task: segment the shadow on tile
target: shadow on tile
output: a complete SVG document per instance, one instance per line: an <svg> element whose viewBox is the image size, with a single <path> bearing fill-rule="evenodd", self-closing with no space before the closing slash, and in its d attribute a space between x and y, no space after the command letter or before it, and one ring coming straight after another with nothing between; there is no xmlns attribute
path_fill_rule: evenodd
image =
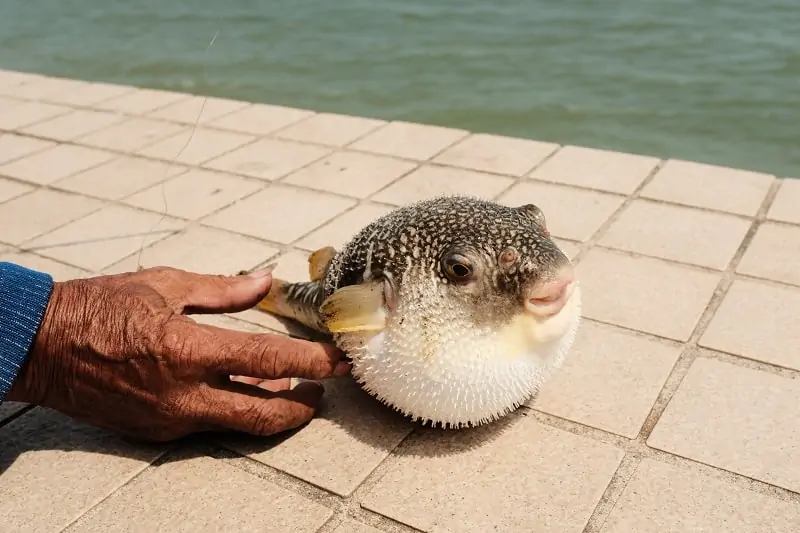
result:
<svg viewBox="0 0 800 533"><path fill-rule="evenodd" d="M523 420L530 415L528 410L522 407L515 411L491 423L472 428L452 429L444 429L418 425L414 439L415 445L398 451L398 455L406 457L444 457L463 454L488 445L509 432Z"/></svg>
<svg viewBox="0 0 800 533"><path fill-rule="evenodd" d="M0 428L0 441L3 445L0 449L0 474L4 473L21 457L39 452L60 452L88 454L99 454L118 457L125 460L149 461L162 453L166 446L141 443L82 423L51 409L36 407L8 423Z"/></svg>
<svg viewBox="0 0 800 533"><path fill-rule="evenodd" d="M352 377L325 381L326 391L317 414L309 424L295 430L271 437L265 438L237 435L227 439L225 446L249 456L273 456L282 448L293 449L292 440L311 441L301 436L306 432L330 444L331 428L343 431L349 438L373 450L388 454L412 431L432 442L433 446L419 448L414 452L432 456L453 455L466 452L482 446L494 440L513 427L528 412L523 408L493 423L475 428L451 429L434 428L412 420L379 401L362 389ZM298 446L296 452L301 452L302 447ZM306 446L314 443L305 441Z"/></svg>

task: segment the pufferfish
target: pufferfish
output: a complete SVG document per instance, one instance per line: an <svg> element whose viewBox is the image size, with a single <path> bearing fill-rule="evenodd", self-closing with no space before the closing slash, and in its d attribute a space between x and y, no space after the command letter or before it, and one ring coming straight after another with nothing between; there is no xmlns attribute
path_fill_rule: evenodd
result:
<svg viewBox="0 0 800 533"><path fill-rule="evenodd" d="M365 391L413 420L451 429L481 425L498 419L515 410L535 394L550 372L559 366L573 342L580 319L580 290L573 265L550 237L543 212L533 204L511 207L470 197L450 196L424 200L395 210L368 224L338 251L331 247L318 250L309 256L310 281L293 283L274 278L269 294L256 306L264 311L293 320L331 337L352 362L352 375Z"/></svg>

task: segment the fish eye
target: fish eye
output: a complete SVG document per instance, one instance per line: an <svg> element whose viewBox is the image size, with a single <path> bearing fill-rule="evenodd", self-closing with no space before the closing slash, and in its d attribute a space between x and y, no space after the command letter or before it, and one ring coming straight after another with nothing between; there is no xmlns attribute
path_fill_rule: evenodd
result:
<svg viewBox="0 0 800 533"><path fill-rule="evenodd" d="M470 261L465 257L459 254L452 254L447 256L444 262L445 272L448 278L456 282L464 282L469 280L472 276L474 270Z"/></svg>

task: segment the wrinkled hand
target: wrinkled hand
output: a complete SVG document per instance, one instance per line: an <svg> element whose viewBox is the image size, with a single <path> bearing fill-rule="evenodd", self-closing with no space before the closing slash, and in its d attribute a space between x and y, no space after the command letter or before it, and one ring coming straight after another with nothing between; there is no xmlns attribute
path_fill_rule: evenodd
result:
<svg viewBox="0 0 800 533"><path fill-rule="evenodd" d="M168 268L154 268L126 274L55 283L54 291L28 361L7 399L47 406L91 424L149 440L166 441L199 431L234 430L263 436L298 427L313 417L324 388L313 380L289 389L289 377L317 380L348 373L349 365L340 361L341 353L333 347L276 335L239 332L196 323L186 314L236 312L253 307L269 290L272 278L268 271L233 277L199 275ZM231 376L247 376L232 381Z"/></svg>

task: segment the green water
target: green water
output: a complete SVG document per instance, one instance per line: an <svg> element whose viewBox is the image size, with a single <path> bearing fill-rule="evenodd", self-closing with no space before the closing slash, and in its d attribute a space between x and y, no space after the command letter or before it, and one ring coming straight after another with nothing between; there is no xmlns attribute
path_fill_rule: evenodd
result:
<svg viewBox="0 0 800 533"><path fill-rule="evenodd" d="M722 164L800 177L800 0L458 0L316 0L312 1L0 0L0 67L92 80L103 80L391 119L402 119L537 139Z"/></svg>

